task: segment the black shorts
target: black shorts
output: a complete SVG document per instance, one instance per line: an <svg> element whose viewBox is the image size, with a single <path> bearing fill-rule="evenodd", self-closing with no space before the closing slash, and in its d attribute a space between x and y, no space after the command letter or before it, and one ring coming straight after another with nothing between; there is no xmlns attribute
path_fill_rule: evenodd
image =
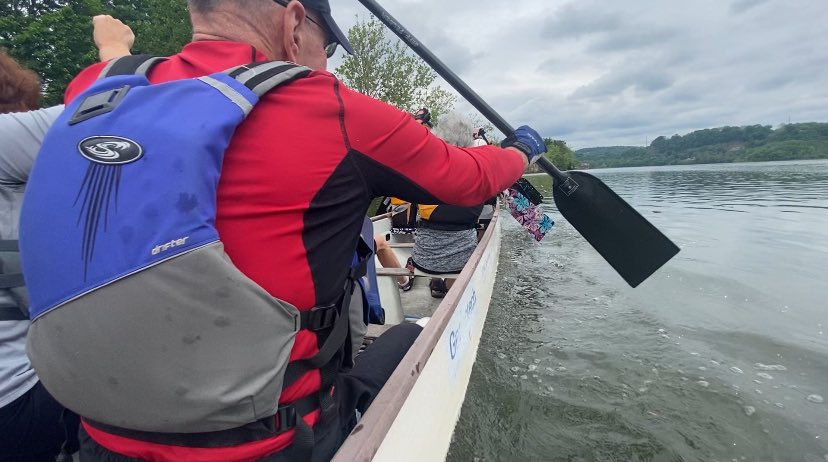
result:
<svg viewBox="0 0 828 462"><path fill-rule="evenodd" d="M66 446L68 452L74 452L77 448L78 417L69 411L65 410L45 389L39 381L33 388L16 400L0 409L0 462L54 462L65 442L70 439Z"/></svg>

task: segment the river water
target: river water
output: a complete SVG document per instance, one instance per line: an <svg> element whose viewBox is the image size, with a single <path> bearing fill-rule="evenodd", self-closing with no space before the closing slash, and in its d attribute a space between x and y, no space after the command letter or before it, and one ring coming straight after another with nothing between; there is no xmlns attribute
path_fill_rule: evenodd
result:
<svg viewBox="0 0 828 462"><path fill-rule="evenodd" d="M448 461L827 461L828 452L828 346L828 161L784 162L591 170L680 246L683 251L637 289L630 289L556 211L550 199L545 208L557 222L552 232L538 245L510 218L505 219L498 281L469 389ZM551 199L550 182L543 174L529 179Z"/></svg>

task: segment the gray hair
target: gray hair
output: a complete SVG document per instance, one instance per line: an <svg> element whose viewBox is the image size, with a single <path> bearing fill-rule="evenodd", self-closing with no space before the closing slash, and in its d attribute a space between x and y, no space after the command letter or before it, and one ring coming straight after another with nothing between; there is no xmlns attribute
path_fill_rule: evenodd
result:
<svg viewBox="0 0 828 462"><path fill-rule="evenodd" d="M473 124L470 119L456 112L451 112L442 116L434 130L435 135L441 138L450 144L462 147L467 147L471 145L473 140L471 134L473 130Z"/></svg>

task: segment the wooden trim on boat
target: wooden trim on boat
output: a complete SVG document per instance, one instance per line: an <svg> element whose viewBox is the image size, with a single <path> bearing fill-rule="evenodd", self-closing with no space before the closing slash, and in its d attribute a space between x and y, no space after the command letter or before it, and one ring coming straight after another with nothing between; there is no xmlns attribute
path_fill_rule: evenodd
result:
<svg viewBox="0 0 828 462"><path fill-rule="evenodd" d="M402 277L409 276L435 278L451 278L453 279L458 277L460 273L427 273L416 268L413 272L405 268L377 268L376 271L377 276L384 277Z"/></svg>
<svg viewBox="0 0 828 462"><path fill-rule="evenodd" d="M496 207L490 225L464 268L444 299L437 308L424 329L366 412L333 458L331 462L369 462L374 458L428 361L438 342L444 333L470 281L495 233L499 216L499 207ZM411 450L416 450L416 444L429 444L422 441L412 441Z"/></svg>
<svg viewBox="0 0 828 462"><path fill-rule="evenodd" d="M393 215L393 213L392 212L388 212L383 214L382 214L371 217L370 218L371 222L376 222L386 218L391 219Z"/></svg>
<svg viewBox="0 0 828 462"><path fill-rule="evenodd" d="M399 276L413 276L415 273L405 268L377 268L376 271L377 276L392 276L396 277Z"/></svg>

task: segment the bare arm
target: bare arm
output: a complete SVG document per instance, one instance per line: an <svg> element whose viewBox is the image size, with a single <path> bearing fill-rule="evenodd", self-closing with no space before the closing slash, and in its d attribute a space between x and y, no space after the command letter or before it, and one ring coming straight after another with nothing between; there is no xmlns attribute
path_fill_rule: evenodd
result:
<svg viewBox="0 0 828 462"><path fill-rule="evenodd" d="M119 20L109 15L98 15L93 18L93 36L96 47L99 49L99 56L101 61L107 61L114 58L129 55L130 51L135 39L134 33L129 27Z"/></svg>

